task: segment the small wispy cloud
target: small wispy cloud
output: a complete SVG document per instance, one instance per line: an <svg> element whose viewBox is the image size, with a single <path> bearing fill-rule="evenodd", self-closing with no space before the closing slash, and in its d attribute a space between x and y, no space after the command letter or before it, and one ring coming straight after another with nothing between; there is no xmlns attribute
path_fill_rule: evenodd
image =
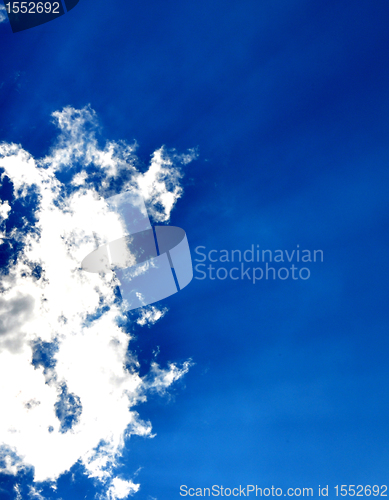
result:
<svg viewBox="0 0 389 500"><path fill-rule="evenodd" d="M140 309L139 317L136 321L139 325L143 326L148 325L149 327L154 324L158 321L167 313L168 309L159 307L152 305Z"/></svg>
<svg viewBox="0 0 389 500"><path fill-rule="evenodd" d="M4 5L0 5L0 23L4 22L8 20L8 15L7 17L6 9Z"/></svg>
<svg viewBox="0 0 389 500"><path fill-rule="evenodd" d="M29 491L29 500L45 500L43 496L40 493L34 486L30 486Z"/></svg>
<svg viewBox="0 0 389 500"><path fill-rule="evenodd" d="M54 481L80 460L88 476L101 481L108 500L122 499L136 492L140 487L132 481L114 477L113 471L127 438L132 435L153 437L151 422L143 421L133 406L147 399L150 391L163 395L173 383L184 376L190 367L190 360L179 366L173 362L163 368L153 361L149 374L140 377L139 363L130 348L131 337L121 325L127 317L115 294L117 283L113 272L103 275L83 272L80 266L83 257L96 248L96 241L110 241L123 231L120 218L107 210L106 196L130 187L141 192L155 220L168 221L177 200L181 195L181 166L197 156L194 150L180 156L161 148L153 154L149 168L141 172L134 144L107 142L102 148L97 140L98 122L95 112L89 107L79 110L69 107L53 115L61 133L50 153L44 159L35 159L19 145L0 143L1 181L13 183L13 195L0 205L0 227L9 256L0 276L0 402L3 410L0 414L0 463L4 472L15 474L22 468L32 468L36 482ZM163 317L167 310L154 306L144 309L136 321L141 325L153 325ZM31 495L39 498L38 489L31 488Z"/></svg>

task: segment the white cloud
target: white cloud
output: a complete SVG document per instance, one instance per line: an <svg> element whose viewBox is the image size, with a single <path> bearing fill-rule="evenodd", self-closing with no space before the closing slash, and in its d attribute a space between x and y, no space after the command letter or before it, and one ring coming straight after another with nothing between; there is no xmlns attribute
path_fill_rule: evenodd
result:
<svg viewBox="0 0 389 500"><path fill-rule="evenodd" d="M170 217L170 213L177 200L182 194L182 189L180 185L180 179L182 176L181 170L173 167L173 161L165 152L163 148L154 152L149 170L142 175L136 176L136 183L139 190L144 199L150 202L148 208L155 220L160 221L167 221ZM162 211L157 210L158 205L163 207ZM166 186L170 187L169 191Z"/></svg>
<svg viewBox="0 0 389 500"><path fill-rule="evenodd" d="M2 203L0 199L0 214L1 222L2 222L8 218L9 210L10 212L11 208L9 205L8 201L3 202Z"/></svg>
<svg viewBox="0 0 389 500"><path fill-rule="evenodd" d="M123 318L123 311L115 298L114 290L117 283L114 273L102 275L83 272L80 267L81 260L99 244L114 239L123 229L118 215L109 211L102 195L112 194L113 185L122 189L131 186L139 189L149 205L156 220L167 221L178 197L182 195L180 166L196 156L194 151L182 156L169 154L162 148L154 153L149 169L143 174L135 167L139 162L135 155L135 146L111 142L101 149L95 136L98 126L95 112L88 107L78 111L69 107L53 114L61 133L49 156L37 161L19 146L12 144L0 144L0 165L13 183L15 197L22 201L34 190L38 196L34 227L24 218L22 230L15 229L7 236L24 245L15 262L10 264L8 273L0 277L0 401L3 409L0 415L0 461L3 471L15 474L20 467L33 467L35 481L54 481L80 459L89 476L99 479L106 485L107 499L120 499L136 492L140 485L113 477L112 472L127 437L133 434L153 437L151 423L143 421L132 406L146 400L149 390L162 394L189 370L190 361L179 367L172 363L163 369L153 361L149 375L139 377L139 363L129 349L130 335L119 326L118 318ZM137 322L142 325L153 324L167 312L154 306L143 310ZM64 186L55 175L65 169L73 173L73 179ZM13 204L3 203L0 207L0 214L4 219L13 211ZM37 265L41 268L40 277L32 271ZM101 311L103 305L110 308Z"/></svg>
<svg viewBox="0 0 389 500"><path fill-rule="evenodd" d="M30 486L29 490L29 494L30 500L45 500L44 498L40 493L34 486Z"/></svg>
<svg viewBox="0 0 389 500"><path fill-rule="evenodd" d="M125 499L137 492L139 489L140 484L134 484L131 480L127 481L123 480L119 478L114 478L110 487L108 490L108 496L107 494L109 500L114 500Z"/></svg>
<svg viewBox="0 0 389 500"><path fill-rule="evenodd" d="M16 484L14 487L14 490L16 494L16 500L22 500L22 498L19 485Z"/></svg>
<svg viewBox="0 0 389 500"><path fill-rule="evenodd" d="M8 19L6 11L6 8L2 5L0 5L0 23L4 22Z"/></svg>
<svg viewBox="0 0 389 500"><path fill-rule="evenodd" d="M149 306L141 309L139 317L136 321L139 325L143 326L147 325L149 326L153 325L162 318L166 314L168 310L166 307L163 308L153 305Z"/></svg>
<svg viewBox="0 0 389 500"><path fill-rule="evenodd" d="M48 165L51 171L61 171L81 161L86 168L93 166L98 168L100 174L104 172L104 178L100 181L101 192L106 195L112 195L112 187L120 178L123 190L131 187L138 190L147 203L150 215L158 222L167 222L176 202L182 195L182 188L180 182L182 175L180 165L185 165L197 158L198 154L196 149L191 149L183 154L177 154L174 150L168 151L163 147L153 153L149 169L142 174L137 167L139 161L135 153L137 146L136 142L130 145L124 142L107 141L104 147L100 147L96 135L99 129L96 113L87 105L82 110L77 110L71 107L66 107L60 112L53 113L54 121L61 132L56 143L51 152L41 163L44 167ZM72 184L77 185L85 183L86 177L85 171L80 171L73 179Z"/></svg>
<svg viewBox="0 0 389 500"><path fill-rule="evenodd" d="M165 394L168 387L173 383L179 379L185 374L189 371L189 369L193 364L191 360L187 360L189 361L184 362L182 368L178 368L174 363L171 363L168 370L161 369L155 361L151 363L150 377L147 385L149 390L153 390L161 395Z"/></svg>

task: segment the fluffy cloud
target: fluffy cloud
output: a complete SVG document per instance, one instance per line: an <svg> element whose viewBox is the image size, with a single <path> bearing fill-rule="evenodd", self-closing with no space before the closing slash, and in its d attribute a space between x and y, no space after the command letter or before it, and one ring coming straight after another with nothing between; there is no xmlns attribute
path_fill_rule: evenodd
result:
<svg viewBox="0 0 389 500"><path fill-rule="evenodd" d="M153 362L149 374L140 378L139 365L129 346L131 338L124 328L126 317L115 292L118 283L113 272L103 275L83 272L80 267L81 260L99 245L121 236L123 229L119 216L109 211L103 198L129 188L138 190L145 199L155 221L168 221L173 207L182 193L180 167L196 157L195 150L181 156L162 148L153 154L149 168L143 173L138 169L139 161L135 154L136 145L108 142L101 148L97 139L98 123L95 112L89 107L79 110L68 107L52 115L61 132L54 146L45 158L36 160L19 145L0 144L0 164L3 182L13 182L13 196L0 205L0 225L6 263L0 278L0 398L3 410L0 415L0 465L3 471L14 474L22 467L33 467L35 481L54 481L78 461L82 462L88 475L101 480L106 487L106 497L113 500L124 498L138 490L139 485L114 477L112 471L123 447L125 438L133 434L153 437L151 424L142 420L132 406L145 400L150 391L162 394L189 370L189 361L180 366L173 363L164 368ZM167 310L152 306L142 311L137 321L141 325L150 325L161 319Z"/></svg>
<svg viewBox="0 0 389 500"><path fill-rule="evenodd" d="M61 131L57 141L51 153L40 163L44 166L48 166L52 172L73 169L82 162L84 168L75 174L71 182L73 186L87 186L96 188L105 198L114 194L119 190L136 189L146 201L149 213L156 222L167 222L176 202L182 196L182 188L180 182L182 175L180 165L185 165L197 157L197 152L194 148L183 154L177 154L174 150L169 152L163 147L153 153L149 168L143 174L138 170L139 161L135 153L137 143L130 145L124 142L107 141L103 149L99 147L96 132L100 129L95 111L88 106L79 111L67 106L63 111L53 113L54 121Z"/></svg>
<svg viewBox="0 0 389 500"><path fill-rule="evenodd" d="M108 496L109 500L116 500L123 499L127 498L130 494L137 492L139 488L139 485L135 484L131 481L126 481L119 478L114 478L110 487L108 491Z"/></svg>
<svg viewBox="0 0 389 500"><path fill-rule="evenodd" d="M0 212L1 222L2 222L8 218L8 214L11 208L9 205L8 201L5 201L3 204L0 200Z"/></svg>

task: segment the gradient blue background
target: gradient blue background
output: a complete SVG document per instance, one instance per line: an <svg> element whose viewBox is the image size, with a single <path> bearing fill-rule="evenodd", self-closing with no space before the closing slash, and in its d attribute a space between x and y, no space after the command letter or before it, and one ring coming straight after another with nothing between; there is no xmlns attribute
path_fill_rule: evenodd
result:
<svg viewBox="0 0 389 500"><path fill-rule="evenodd" d="M185 228L192 250L198 245L219 249L245 249L256 243L263 248L315 248L324 250L324 263L313 266L309 281L264 282L194 280L184 291L163 301L171 310L156 327L137 330L133 344L146 371L156 345L160 346L159 362L183 361L191 356L196 364L174 391L174 401L156 397L137 408L144 420L150 418L157 436L150 440L134 437L127 444L119 473L129 476L142 467L135 480L141 483L138 500L179 498L179 486L205 487L256 484L263 487L315 487L329 484L331 495L335 484L388 484L389 461L388 276L389 168L389 5L387 1L208 1L81 0L74 10L51 23L13 35L8 24L0 24L0 139L20 143L34 155L44 156L58 132L50 122L50 114L66 105L83 108L89 102L100 118L103 138L138 140L140 158L147 164L151 153L163 144L181 151L198 145L200 158L186 167L185 194L173 213L172 224ZM45 499L93 499L100 489L77 466L59 480L57 493L46 487ZM14 478L2 476L3 499L16 498L12 488L17 480L26 496L30 473Z"/></svg>

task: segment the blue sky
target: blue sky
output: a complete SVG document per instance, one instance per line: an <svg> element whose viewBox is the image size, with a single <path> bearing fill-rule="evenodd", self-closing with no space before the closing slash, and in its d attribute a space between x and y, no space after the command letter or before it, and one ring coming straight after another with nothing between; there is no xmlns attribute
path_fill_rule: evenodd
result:
<svg viewBox="0 0 389 500"><path fill-rule="evenodd" d="M328 484L332 495L336 484L385 484L388 466L388 300L388 137L389 127L388 6L386 2L265 2L173 1L159 2L82 0L70 13L45 25L13 35L7 22L0 24L2 55L0 62L0 141L18 143L36 158L47 156L59 133L50 116L68 106L81 110L89 103L98 118L98 141L102 148L106 140L137 142L138 169L145 171L153 153L163 145L182 153L197 146L199 157L183 167L183 193L170 217L170 224L185 228L194 260L196 247L245 251L253 244L268 249L323 249L325 262L312 264L309 280L266 280L253 284L247 280L194 280L183 291L160 302L170 310L151 328L127 325L134 337L129 346L141 362L141 375L148 372L157 345L160 366L192 360L194 364L164 397L156 394L135 407L143 421L151 421L155 438L132 436L127 442L114 474L141 484L133 498L167 500L178 498L180 484L197 487L257 484L266 487L315 487ZM85 477L83 466L76 464L58 479L56 491L46 484L38 485L43 499L93 499L105 494L99 482ZM22 499L31 497L32 471L21 472L16 477L0 475L3 498L19 498L14 484L19 484Z"/></svg>

